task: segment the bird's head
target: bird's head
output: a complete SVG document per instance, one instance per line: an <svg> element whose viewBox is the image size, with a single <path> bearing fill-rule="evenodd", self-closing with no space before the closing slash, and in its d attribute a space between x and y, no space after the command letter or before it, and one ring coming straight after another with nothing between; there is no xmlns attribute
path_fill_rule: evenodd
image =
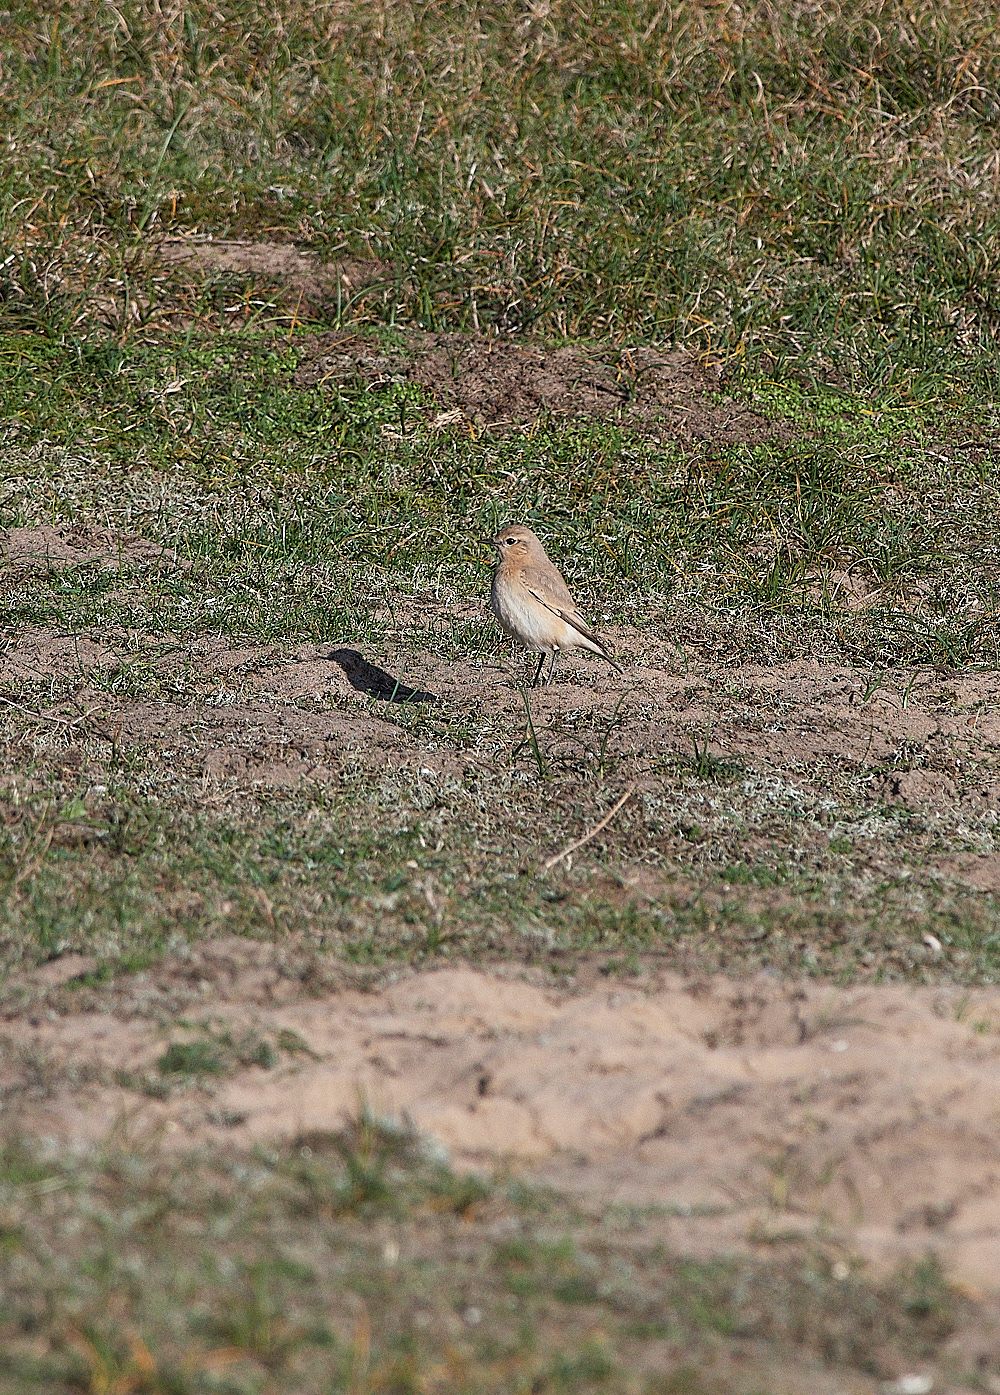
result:
<svg viewBox="0 0 1000 1395"><path fill-rule="evenodd" d="M506 561L524 562L545 557L544 549L534 532L523 524L505 524L491 541L492 546L496 549L498 559L501 564Z"/></svg>

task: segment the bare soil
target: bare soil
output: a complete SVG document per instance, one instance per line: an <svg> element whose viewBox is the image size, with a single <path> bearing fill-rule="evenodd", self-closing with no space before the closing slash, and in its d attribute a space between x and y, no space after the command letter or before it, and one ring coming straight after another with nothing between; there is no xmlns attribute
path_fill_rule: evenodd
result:
<svg viewBox="0 0 1000 1395"><path fill-rule="evenodd" d="M495 429L529 426L544 418L617 421L626 429L656 440L706 440L720 445L793 439L799 432L788 423L766 418L722 393L718 367L676 349L651 347L543 346L521 342L504 333L472 335L410 331L398 349L381 348L373 338L337 330L315 334L300 343L302 358L294 380L298 386L330 391L362 385L368 391L399 381L417 383L433 395L432 421ZM172 277L190 281L242 276L255 285L255 297L265 296L300 321L330 318L352 306L356 313L365 298L390 293L398 275L391 266L373 259L348 258L329 263L288 243L175 236L156 247L155 259ZM164 286L161 319L167 324L173 310L178 327L188 326L184 296L172 298Z"/></svg>
<svg viewBox="0 0 1000 1395"><path fill-rule="evenodd" d="M371 341L333 332L306 340L295 383L330 390L360 382L369 388L399 380L417 383L435 396L434 420L462 422L477 428L499 429L526 426L544 418L612 421L655 440L707 440L720 444L790 439L797 433L786 423L767 419L721 393L718 374L682 351L644 347L616 350L574 345L550 348L525 345L507 337L411 332L401 350L378 350Z"/></svg>
<svg viewBox="0 0 1000 1395"><path fill-rule="evenodd" d="M1000 1289L1000 1174L995 1141L1000 1097L1000 996L993 990L782 983L762 975L742 984L664 974L636 987L600 984L559 991L514 971L485 973L466 967L412 974L376 992L301 993L273 947L223 937L136 977L118 1011L47 1015L36 1010L8 1021L5 1078L8 1121L71 1140L98 1140L126 1120L130 1130L161 1129L178 1144L215 1137L246 1144L338 1129L362 1097L377 1113L408 1116L465 1168L517 1165L598 1207L619 1204L659 1207L671 1246L701 1256L813 1240L884 1269L932 1250L969 1291ZM225 1079L179 1088L164 1100L144 1093L169 1042L196 1038L199 1021L207 1030L295 1043L274 1068L236 1066ZM179 982L187 989L186 1029L150 1017L150 1003L174 998ZM88 967L77 955L25 976L26 992ZM45 1099L37 1099L40 1060L48 1075Z"/></svg>
<svg viewBox="0 0 1000 1395"><path fill-rule="evenodd" d="M306 320L345 309L363 289L392 276L392 268L376 259L346 258L324 263L316 254L298 249L292 243L244 239L217 239L207 236L166 237L155 249L156 262L188 280L238 276L254 283L260 295L269 295L275 304L295 312L297 318Z"/></svg>
<svg viewBox="0 0 1000 1395"><path fill-rule="evenodd" d="M160 563L172 570L184 567L175 554L145 538L118 534L108 529L90 525L83 527L39 525L34 527L8 529L0 538L0 552L11 583L26 575L94 565L103 570L120 568L124 563L147 567Z"/></svg>
<svg viewBox="0 0 1000 1395"><path fill-rule="evenodd" d="M723 815L769 786L771 802L832 803L848 794L883 809L921 814L930 861L943 877L986 891L1000 886L991 834L1000 805L1000 710L992 673L900 669L880 685L851 667L811 659L767 664L704 656L713 643L677 617L678 642L668 646L628 626L609 630L624 675L581 657L563 657L553 684L532 693L532 712L546 758L555 773L592 777L600 761L609 794L633 785L646 816L645 848L665 854L683 835L676 827L657 835L652 812L677 795L677 777L693 754L692 738L707 742L720 779L684 787L684 805L691 817ZM10 698L45 687L53 697L75 683L72 699L38 703L37 720L64 724L98 739L114 730L118 747L169 760L173 771L219 792L338 781L347 770L412 769L429 779L505 769L523 730L524 656L446 660L415 640L488 619L485 596L454 603L427 595L401 599L374 617L383 619L378 645L233 645L219 636L180 641L107 627L93 634L24 627L0 655L0 681ZM178 566L173 554L139 538L113 537L106 530L46 527L11 530L3 540L10 582L38 567ZM185 697L130 700L117 694L108 679L140 658L164 680L185 676ZM425 726L400 724L399 709L416 704L450 726L447 739L435 741ZM960 822L965 846L943 853L934 833ZM880 860L878 828L870 828L859 840ZM68 767L85 759L83 744L59 751ZM828 828L813 828L817 846L831 837ZM739 830L745 846L753 846L754 829ZM519 768L532 769L531 756L519 755Z"/></svg>

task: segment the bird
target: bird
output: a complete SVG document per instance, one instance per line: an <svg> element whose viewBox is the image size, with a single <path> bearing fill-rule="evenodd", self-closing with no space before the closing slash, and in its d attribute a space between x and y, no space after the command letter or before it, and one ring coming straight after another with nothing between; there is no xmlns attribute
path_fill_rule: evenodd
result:
<svg viewBox="0 0 1000 1395"><path fill-rule="evenodd" d="M551 684L557 655L562 650L578 647L598 655L620 673L621 669L611 656L606 643L589 625L578 608L561 574L548 557L537 535L524 524L508 523L490 541L498 557L492 580L490 606L502 628L531 652L540 652L540 657L531 686L536 687L547 655L551 656L546 685Z"/></svg>

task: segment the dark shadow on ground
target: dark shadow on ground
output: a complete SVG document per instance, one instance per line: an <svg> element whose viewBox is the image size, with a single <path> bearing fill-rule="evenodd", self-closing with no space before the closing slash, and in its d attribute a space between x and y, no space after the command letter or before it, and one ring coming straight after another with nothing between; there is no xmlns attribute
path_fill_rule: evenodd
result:
<svg viewBox="0 0 1000 1395"><path fill-rule="evenodd" d="M337 663L342 669L354 689L391 703L432 703L440 700L432 693L411 688L382 669L364 659L359 652L349 649L337 649L328 652L325 657Z"/></svg>

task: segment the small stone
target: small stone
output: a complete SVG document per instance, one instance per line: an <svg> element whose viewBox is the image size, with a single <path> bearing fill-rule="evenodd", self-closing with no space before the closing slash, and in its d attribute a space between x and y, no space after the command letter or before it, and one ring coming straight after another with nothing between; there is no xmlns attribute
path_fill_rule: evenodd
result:
<svg viewBox="0 0 1000 1395"><path fill-rule="evenodd" d="M933 1377L925 1374L908 1374L900 1377L897 1380L883 1383L881 1389L883 1395L929 1395L933 1388Z"/></svg>

